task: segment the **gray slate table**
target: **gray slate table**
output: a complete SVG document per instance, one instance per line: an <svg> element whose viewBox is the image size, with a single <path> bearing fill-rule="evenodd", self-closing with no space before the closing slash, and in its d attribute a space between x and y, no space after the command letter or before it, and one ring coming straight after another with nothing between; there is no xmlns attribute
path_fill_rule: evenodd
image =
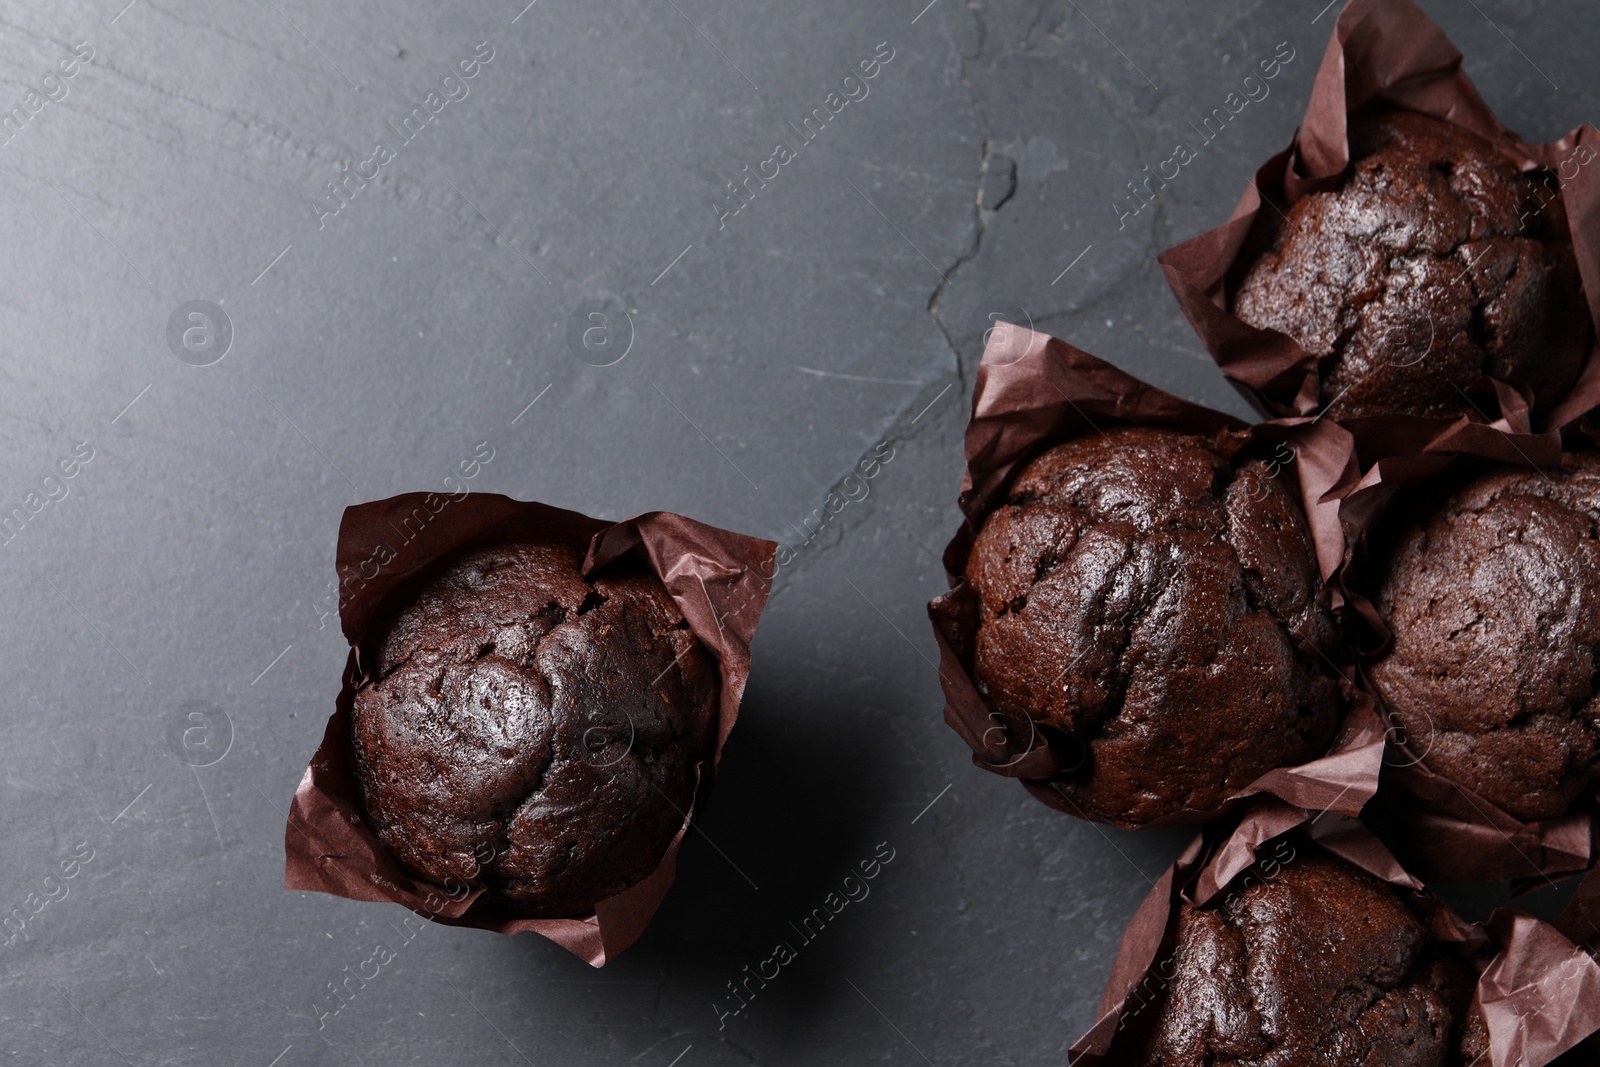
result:
<svg viewBox="0 0 1600 1067"><path fill-rule="evenodd" d="M0 153L3 239L0 513L18 514L4 538L0 910L25 917L0 950L0 1050L6 1063L312 1067L321 1064L1059 1064L1092 1015L1125 922L1187 833L1114 833L1047 811L1013 783L978 772L941 715L924 602L944 586L938 556L953 528L966 402L984 331L997 316L1056 333L1182 396L1247 415L1174 306L1154 255L1226 216L1251 171L1292 135L1338 8L1323 1L1117 4L1095 0L744 4L699 0L308 4L302 0L65 0L0 7ZM678 883L642 941L600 972L541 939L428 926L408 935L397 909L281 889L284 811L330 711L345 655L332 586L336 526L346 504L446 484L488 442L469 486L610 517L666 508L795 546L761 626L746 703L701 833L685 846ZM1595 12L1586 0L1427 0L1503 121L1536 141L1600 116ZM1127 185L1282 48L1295 58L1149 208L1125 218ZM877 879L734 1017L726 989L884 843L895 855ZM892 454L860 499L811 536L826 493L873 452ZM384 944L394 957L346 1004L329 990Z"/></svg>

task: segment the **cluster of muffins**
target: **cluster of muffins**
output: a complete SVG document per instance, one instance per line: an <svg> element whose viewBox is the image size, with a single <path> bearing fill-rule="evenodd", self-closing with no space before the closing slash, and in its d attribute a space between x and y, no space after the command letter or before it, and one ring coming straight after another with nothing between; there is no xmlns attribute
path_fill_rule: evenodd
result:
<svg viewBox="0 0 1600 1067"><path fill-rule="evenodd" d="M1164 428L1126 426L1053 444L1021 467L978 525L962 574L980 605L970 671L985 704L1005 722L1026 721L1066 754L1049 787L1078 815L1128 828L1219 809L1270 770L1301 765L1329 750L1343 716L1339 682L1354 642L1336 623L1302 505L1269 457L1235 443ZM1331 419L1461 415L1475 404L1469 391L1485 376L1526 388L1547 403L1572 386L1591 332L1564 210L1485 140L1444 120L1407 111L1366 115L1350 129L1352 164L1336 187L1300 198L1286 210L1275 241L1244 269L1230 308L1245 323L1285 333L1320 360L1321 403ZM1440 517L1397 548L1377 601L1394 634L1392 652L1369 666L1372 684L1402 731L1426 744L1425 765L1527 820L1560 814L1600 771L1591 664L1600 618L1587 615L1588 597L1600 595L1600 547L1587 532L1600 509L1600 486L1577 458L1567 473L1497 467L1448 508L1488 509L1482 519Z"/></svg>
<svg viewBox="0 0 1600 1067"><path fill-rule="evenodd" d="M1006 360L984 362L968 436L967 524L945 555L953 591L929 606L948 666L946 719L967 739L979 766L1016 778L1058 810L1125 829L1192 821L1217 827L1230 810L1276 803L1317 810L1284 782L1315 778L1318 759L1370 746L1366 778L1338 769L1361 800L1423 775L1460 799L1450 813L1420 812L1420 832L1445 838L1399 858L1436 878L1500 863L1497 854L1449 862L1490 831L1521 823L1532 838L1591 809L1600 775L1600 451L1572 428L1572 406L1593 407L1586 376L1595 330L1561 181L1468 127L1487 123L1434 116L1368 98L1348 111L1344 170L1307 177L1293 151L1247 227L1231 224L1162 257L1180 300L1222 365L1276 422L1215 432L1124 375L1122 395L1084 411L1116 388L1112 369L1061 342L1006 340ZM1170 885L1160 952L1132 930L1116 978L1145 967L1135 990L1108 990L1100 1024L1074 1050L1083 1062L1154 1067L1501 1064L1473 990L1485 963L1435 928L1431 900L1307 839L1297 862L1265 878L1252 866L1197 904L1182 881ZM1572 872L1542 856L1503 863L1490 878ZM1314 473L1274 460L1266 445L1287 439L1317 455ZM1371 850L1407 837L1385 833L1390 804L1365 808ZM1051 430L1039 399L1024 399L1029 374L1064 398ZM1538 426L1543 439L1538 464L1517 444ZM1019 368L1018 350L1058 368ZM1076 397L1061 383L1082 370L1087 383ZM1368 70L1348 85L1400 75ZM1346 12L1357 19L1381 4L1370 0Z"/></svg>
<svg viewBox="0 0 1600 1067"><path fill-rule="evenodd" d="M1260 784L1273 769L1296 770L1339 747L1350 697L1370 690L1386 713L1395 764L1416 761L1484 802L1525 820L1557 817L1589 794L1600 771L1600 702L1593 685L1600 610L1600 454L1568 454L1559 470L1495 465L1468 467L1389 515L1361 583L1336 582L1347 603L1367 591L1392 640L1364 659L1358 624L1332 605L1307 519L1288 476L1243 435L1108 424L1044 446L1004 483L966 534L960 583L973 612L963 665L986 708L1002 722L1030 721L1036 741L1061 753L1047 786L1065 812L1124 827L1222 819L1231 803L1273 789ZM1423 900L1339 855L1302 842L1300 858L1266 877L1254 866L1204 905L1173 897L1169 948L1149 966L1141 991L1114 1006L1130 1024L1111 1059L1081 1061L1163 1067L1269 1067L1305 1063L1455 1067L1491 1062L1488 1022L1472 1002L1483 960L1431 928Z"/></svg>

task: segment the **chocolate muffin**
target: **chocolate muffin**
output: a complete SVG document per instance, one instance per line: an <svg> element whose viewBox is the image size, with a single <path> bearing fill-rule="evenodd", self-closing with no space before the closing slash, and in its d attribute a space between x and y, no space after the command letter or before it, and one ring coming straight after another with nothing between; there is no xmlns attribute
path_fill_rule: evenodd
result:
<svg viewBox="0 0 1600 1067"><path fill-rule="evenodd" d="M1394 888L1347 862L1303 844L1297 856L1268 878L1253 869L1234 884L1248 883L1211 907L1180 906L1174 955L1160 972L1168 979L1139 1062L1144 1067L1350 1067L1466 1067L1457 1050L1471 997L1471 973L1452 948L1432 941L1426 926Z"/></svg>
<svg viewBox="0 0 1600 1067"><path fill-rule="evenodd" d="M1084 817L1131 827L1185 811L1211 811L1272 768L1303 763L1327 747L1339 717L1337 688L1321 648L1331 636L1332 624L1306 521L1285 485L1260 460L1233 461L1217 441L1161 429L1124 428L1056 446L1025 465L976 538L965 572L980 601L973 674L991 710L1007 722L1037 724L1070 764L1050 784Z"/></svg>
<svg viewBox="0 0 1600 1067"><path fill-rule="evenodd" d="M1335 417L1383 413L1454 415L1472 410L1464 391L1483 374L1525 384L1542 404L1560 396L1576 378L1587 344L1589 322L1559 187L1553 176L1544 183L1520 172L1488 142L1454 124L1413 112L1392 112L1351 124L1352 167L1336 190L1305 196L1291 207L1274 246L1253 264L1234 298L1233 312L1248 324L1285 333L1321 362L1321 402Z"/></svg>
<svg viewBox="0 0 1600 1067"><path fill-rule="evenodd" d="M1393 632L1393 648L1369 670L1371 680L1416 755L1430 769L1525 820L1557 817L1600 772L1600 698L1596 691L1596 672L1600 667L1600 456L1568 453L1559 472L1495 466L1470 481L1423 520L1408 525L1394 543L1375 603Z"/></svg>
<svg viewBox="0 0 1600 1067"><path fill-rule="evenodd" d="M433 882L482 886L497 909L529 918L581 916L654 871L694 802L698 765L711 759L716 738L719 683L715 665L656 575L620 560L590 581L582 577L583 544L494 544L469 550L443 567L399 610L367 669L374 677L355 692L351 736L354 768L371 829L410 873Z"/></svg>

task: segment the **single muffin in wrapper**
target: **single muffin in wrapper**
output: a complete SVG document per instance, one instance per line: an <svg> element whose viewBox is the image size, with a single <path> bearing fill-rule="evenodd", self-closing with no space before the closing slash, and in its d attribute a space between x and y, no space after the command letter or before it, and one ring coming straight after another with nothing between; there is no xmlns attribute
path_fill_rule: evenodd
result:
<svg viewBox="0 0 1600 1067"><path fill-rule="evenodd" d="M614 523L496 494L409 494L346 509L339 537L340 619L352 647L336 709L293 801L286 833L286 887L401 904L435 921L508 933L536 931L599 967L638 938L671 886L681 841L705 802L749 672L749 644L771 583L776 545L658 511Z"/></svg>
<svg viewBox="0 0 1600 1067"><path fill-rule="evenodd" d="M1410 455L1485 431L1524 435L1562 427L1600 401L1600 360L1595 357L1600 308L1600 131L1586 124L1557 141L1528 145L1498 122L1463 71L1461 53L1411 0L1350 0L1338 17L1301 125L1289 147L1260 166L1229 221L1158 256L1181 308L1224 373L1259 410L1272 417L1322 415L1356 424L1373 415L1403 416L1411 425L1368 439L1360 457L1364 468L1389 455Z"/></svg>
<svg viewBox="0 0 1600 1067"><path fill-rule="evenodd" d="M1239 815L1202 832L1153 886L1126 931L1094 1025L1071 1049L1071 1063L1085 1067L1188 1067L1214 1063L1253 1065L1314 1063L1331 1067L1545 1067L1600 1027L1600 965L1555 927L1516 910L1498 909L1483 925L1465 922L1405 869L1358 821L1334 814L1309 812L1261 797Z"/></svg>
<svg viewBox="0 0 1600 1067"><path fill-rule="evenodd" d="M1002 323L993 332L977 374L960 502L966 521L944 553L951 591L928 605L940 647L946 722L968 742L978 767L1017 779L1046 805L1082 817L1129 827L1200 821L1255 793L1268 792L1297 803L1357 813L1376 788L1383 731L1334 639L1344 602L1338 579L1347 547L1336 509L1321 498L1348 475L1349 435L1328 421L1288 420L1254 426L1166 394L1059 340Z"/></svg>

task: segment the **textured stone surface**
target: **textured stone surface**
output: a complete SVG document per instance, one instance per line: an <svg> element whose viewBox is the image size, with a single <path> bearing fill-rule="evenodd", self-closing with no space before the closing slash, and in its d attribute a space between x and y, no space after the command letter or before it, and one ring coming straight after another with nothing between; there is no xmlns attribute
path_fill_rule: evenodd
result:
<svg viewBox="0 0 1600 1067"><path fill-rule="evenodd" d="M966 747L944 726L924 603L944 585L937 555L955 527L965 399L990 314L1033 323L1190 399L1246 413L1173 304L1154 255L1227 216L1254 168L1292 136L1337 9L1306 2L906 4L566 3L353 3L64 0L0 4L0 100L9 108L85 40L95 53L0 150L5 211L0 511L41 503L5 547L0 782L7 846L0 910L24 909L26 928L0 951L0 1050L15 1063L326 1065L457 1061L670 1065L771 1064L1058 1064L1092 1016L1127 918L1188 835L1119 833L1066 818L971 765ZM643 939L599 973L544 940L402 924L399 909L281 890L284 812L329 714L347 649L333 613L334 537L346 504L458 481L484 441L494 454L465 485L614 517L661 506L797 546L757 634L750 686L703 829L684 846L678 882ZM1426 0L1507 125L1540 140L1600 113L1587 3ZM1127 189L1285 40L1296 56L1149 207L1118 224ZM393 130L482 41L494 57L321 228L313 203ZM729 989L887 840L895 858L734 1017ZM894 57L723 229L726 183L754 172L882 41ZM173 311L197 299L225 307L234 332L226 358L203 368L176 359L166 338ZM878 451L869 490L823 522L827 492ZM70 480L42 483L82 441L94 452Z"/></svg>

